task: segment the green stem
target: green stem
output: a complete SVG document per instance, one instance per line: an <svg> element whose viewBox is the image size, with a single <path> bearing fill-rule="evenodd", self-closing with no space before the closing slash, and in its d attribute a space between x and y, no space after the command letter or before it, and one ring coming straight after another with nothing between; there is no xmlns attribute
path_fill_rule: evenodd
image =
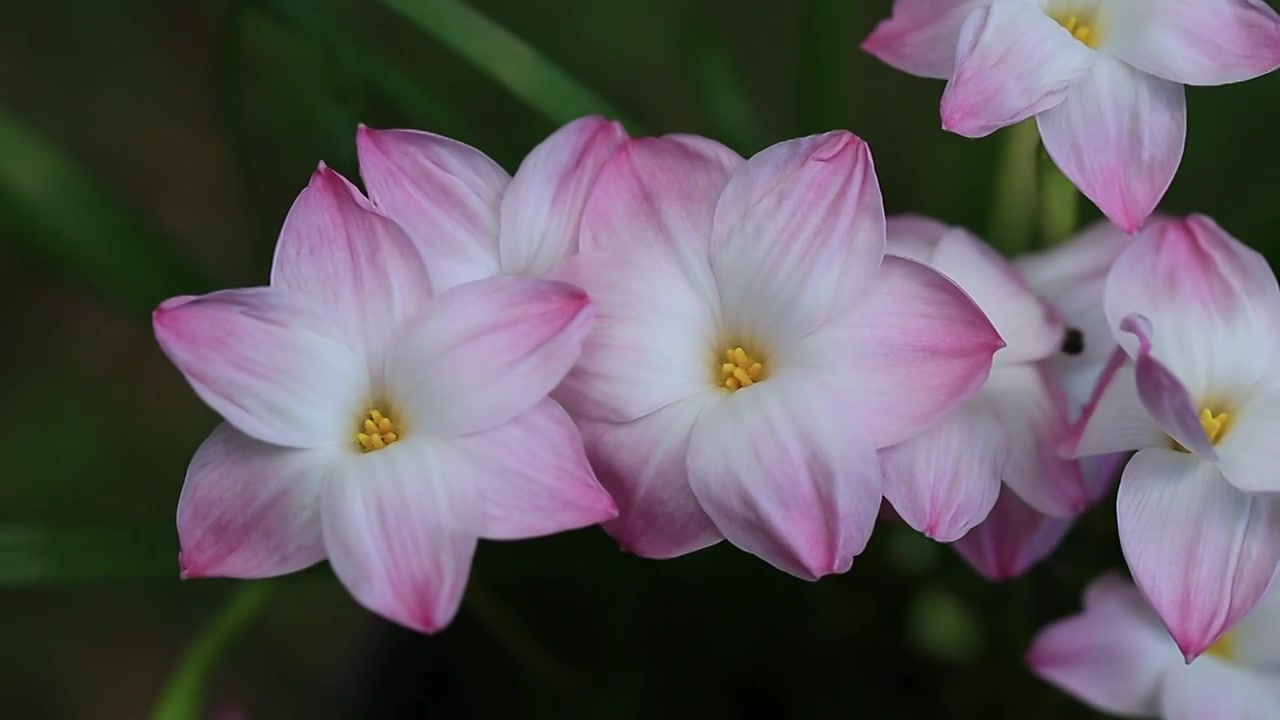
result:
<svg viewBox="0 0 1280 720"><path fill-rule="evenodd" d="M152 720L196 720L204 716L204 705L209 676L213 673L219 660L233 640L256 619L266 605L274 585L259 581L242 584L228 602L221 608L188 649L178 664L152 714Z"/></svg>
<svg viewBox="0 0 1280 720"><path fill-rule="evenodd" d="M1000 156L988 235L991 242L1008 256L1020 254L1033 246L1036 230L1038 201L1037 197L1039 133L1034 119L1029 119L1004 130L1004 146Z"/></svg>
<svg viewBox="0 0 1280 720"><path fill-rule="evenodd" d="M464 600L464 607L493 637L517 663L543 686L567 696L572 694L579 685L579 679L575 670L535 637L521 621L481 585L473 580L469 585Z"/></svg>
<svg viewBox="0 0 1280 720"><path fill-rule="evenodd" d="M1039 213L1040 239L1044 247L1052 246L1069 238L1076 230L1079 195L1074 185L1054 164L1047 154L1040 152L1038 187L1039 199L1038 203Z"/></svg>

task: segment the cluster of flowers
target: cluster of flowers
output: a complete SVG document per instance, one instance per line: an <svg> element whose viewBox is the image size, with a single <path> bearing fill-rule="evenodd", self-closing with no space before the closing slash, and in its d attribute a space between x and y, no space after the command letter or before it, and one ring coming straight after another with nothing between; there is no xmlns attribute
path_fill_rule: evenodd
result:
<svg viewBox="0 0 1280 720"><path fill-rule="evenodd" d="M1181 83L1211 84L1249 78L1280 65L1280 18L1256 0L901 0L865 47L906 71L950 78L942 108L944 128L977 136L1036 114L1048 154L1111 219L1046 252L1008 262L967 231L917 216L886 218L870 153L859 137L840 131L779 143L746 160L706 137L629 138L619 125L594 116L567 124L531 152L513 178L477 149L425 132L359 128L356 141L365 194L323 164L291 209L280 236L268 286L169 299L153 315L158 344L223 420L192 460L177 512L183 576L263 577L292 572L325 559L362 605L426 633L447 626L458 608L478 539L519 539L600 523L625 549L648 558L673 558L724 540L806 580L846 571L869 540L885 497L902 521L957 550L977 571L995 580L1020 574L1051 552L1083 509L1106 495L1123 465L1117 508L1122 547L1138 589L1109 576L1088 589L1085 613L1044 631L1028 658L1038 673L1100 707L1138 715L1172 713L1230 693L1280 713L1280 692L1237 664L1276 668L1280 611L1261 602L1280 564L1280 396L1280 289L1265 260L1203 216L1148 218L1177 168L1185 127ZM1180 652L1187 662L1209 651L1188 681L1167 660ZM1230 632L1252 610L1248 635Z"/></svg>

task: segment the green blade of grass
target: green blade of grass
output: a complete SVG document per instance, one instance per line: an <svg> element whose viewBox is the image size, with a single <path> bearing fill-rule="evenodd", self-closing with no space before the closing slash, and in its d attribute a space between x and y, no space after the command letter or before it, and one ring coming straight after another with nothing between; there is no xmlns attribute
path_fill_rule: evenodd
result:
<svg viewBox="0 0 1280 720"><path fill-rule="evenodd" d="M609 102L582 84L519 37L495 23L465 3L457 0L382 0L383 4L407 19L421 30L474 64L515 96L555 124L563 124L584 115L599 114L623 121L633 133L643 132Z"/></svg>
<svg viewBox="0 0 1280 720"><path fill-rule="evenodd" d="M155 228L117 200L100 183L54 143L5 109L0 108L0 179L0 237L9 239L12 250L30 259L53 266L135 312L148 312L165 297L210 289L210 282Z"/></svg>

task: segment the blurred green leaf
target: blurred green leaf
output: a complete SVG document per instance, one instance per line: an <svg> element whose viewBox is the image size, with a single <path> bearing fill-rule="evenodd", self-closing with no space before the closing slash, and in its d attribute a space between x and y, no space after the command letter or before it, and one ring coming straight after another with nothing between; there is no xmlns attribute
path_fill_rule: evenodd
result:
<svg viewBox="0 0 1280 720"><path fill-rule="evenodd" d="M0 526L0 586L21 586L107 580L168 578L174 580L178 578L176 531L171 523L91 527L58 527Z"/></svg>
<svg viewBox="0 0 1280 720"><path fill-rule="evenodd" d="M988 230L988 240L1006 255L1013 256L1028 250L1036 240L1037 209L1040 203L1037 194L1038 174L1039 132L1034 117L1002 130L1001 135L1004 143L1001 153L995 181L995 190Z"/></svg>
<svg viewBox="0 0 1280 720"><path fill-rule="evenodd" d="M383 4L399 13L442 44L449 47L488 74L515 96L539 112L554 124L563 124L584 115L599 114L623 121L634 134L644 132L605 99L583 85L516 35L495 23L465 3L457 0L382 0Z"/></svg>
<svg viewBox="0 0 1280 720"><path fill-rule="evenodd" d="M152 715L152 720L197 720L205 716L204 707L209 679L217 667L218 662L230 644L260 613L266 605L274 585L263 581L243 583L189 647L172 675Z"/></svg>
<svg viewBox="0 0 1280 720"><path fill-rule="evenodd" d="M739 66L723 34L723 28L711 10L696 11L691 23L684 28L684 42L680 44L686 48L689 55L688 61L698 89L697 95L702 104L703 112L715 129L721 140L745 156L749 156L765 146L768 136L761 124L759 114L753 106Z"/></svg>
<svg viewBox="0 0 1280 720"><path fill-rule="evenodd" d="M1039 168L1038 181L1038 196L1039 222L1042 245L1048 246L1064 241L1074 233L1077 226L1079 194L1075 186L1056 166L1046 152L1042 150L1038 153Z"/></svg>
<svg viewBox="0 0 1280 720"><path fill-rule="evenodd" d="M801 18L804 39L802 44L800 62L800 122L805 132L822 132L856 125L848 115L850 98L855 97L851 70L853 49L850 43L849 30L853 23L853 12L855 4L846 0L811 0L802 4Z"/></svg>
<svg viewBox="0 0 1280 720"><path fill-rule="evenodd" d="M135 312L148 312L165 297L208 289L211 283L156 229L112 196L103 186L54 143L5 109L0 108L0 203L0 236L15 242L14 250L28 257L49 263Z"/></svg>

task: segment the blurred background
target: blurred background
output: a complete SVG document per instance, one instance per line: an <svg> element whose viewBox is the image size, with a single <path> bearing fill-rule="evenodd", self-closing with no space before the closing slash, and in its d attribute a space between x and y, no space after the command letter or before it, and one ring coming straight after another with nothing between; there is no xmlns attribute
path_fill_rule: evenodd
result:
<svg viewBox="0 0 1280 720"><path fill-rule="evenodd" d="M143 718L165 697L159 717L261 718L470 717L707 717L762 711L793 717L1087 718L1095 715L1028 674L1020 659L1035 628L1078 607L1082 586L1102 569L1121 567L1109 501L1089 512L1056 555L1024 578L994 585L981 580L951 552L887 522L848 574L813 583L797 581L726 545L665 563L625 555L597 528L521 543L482 543L463 610L451 628L431 639L402 631L358 608L324 566L266 583L178 579L173 514L187 461L216 420L157 351L148 312L166 296L265 283L276 233L291 202L322 158L355 180L355 124L432 129L480 147L508 169L560 122L598 107L540 82L535 62L481 61L513 38L475 32L474 16L443 0L114 0L110 2L7 2L0 34L0 288L5 306L0 434L0 715L13 718ZM617 108L634 132L707 133L747 155L784 138L835 128L849 128L871 142L889 212L924 212L981 232L988 226L1000 136L973 142L941 132L936 107L943 83L899 74L860 52L857 45L889 11L891 0L520 0L474 0L470 5ZM1164 205L1169 212L1204 211L1264 253L1277 252L1280 75L1232 87L1191 90L1187 155ZM1082 202L1081 223L1098 216Z"/></svg>

